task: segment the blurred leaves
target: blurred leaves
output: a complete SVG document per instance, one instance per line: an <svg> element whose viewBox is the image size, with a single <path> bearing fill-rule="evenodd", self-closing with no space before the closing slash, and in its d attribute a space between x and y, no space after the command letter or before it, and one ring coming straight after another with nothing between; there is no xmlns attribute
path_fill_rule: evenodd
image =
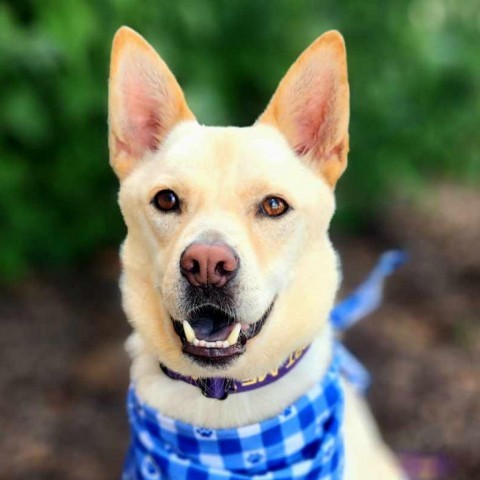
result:
<svg viewBox="0 0 480 480"><path fill-rule="evenodd" d="M477 185L480 178L480 63L477 56L480 27L480 5L475 0L374 0L370 2L323 0L215 0L170 2L165 0L105 0L99 3L92 0L12 0L0 4L0 198L1 225L0 276L11 278L33 267L71 265L102 246L118 243L124 231L115 200L117 183L108 166L106 111L109 52L114 31L124 23L141 32L157 49L176 74L200 123L250 125L261 112L278 82L294 59L316 36L333 27L342 31L347 41L352 98L350 168L339 186L339 214L336 227L358 228L396 190L422 189L422 183L444 177Z"/></svg>

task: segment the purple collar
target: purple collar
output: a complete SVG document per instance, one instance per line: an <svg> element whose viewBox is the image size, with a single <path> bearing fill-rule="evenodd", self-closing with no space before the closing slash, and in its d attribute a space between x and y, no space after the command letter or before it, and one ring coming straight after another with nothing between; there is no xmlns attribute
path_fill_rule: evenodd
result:
<svg viewBox="0 0 480 480"><path fill-rule="evenodd" d="M174 380L180 380L191 385L198 387L206 397L220 400L224 400L232 393L240 393L256 389L270 384L278 380L284 376L295 366L308 350L309 346L294 351L280 367L270 372L263 376L249 380L241 381L221 377L199 378L195 378L182 375L169 369L165 365L160 364L161 370L170 378Z"/></svg>

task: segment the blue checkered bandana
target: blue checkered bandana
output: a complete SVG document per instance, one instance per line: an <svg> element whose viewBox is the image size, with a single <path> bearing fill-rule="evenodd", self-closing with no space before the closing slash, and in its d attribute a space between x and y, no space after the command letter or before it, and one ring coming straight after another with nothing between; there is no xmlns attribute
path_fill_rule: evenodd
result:
<svg viewBox="0 0 480 480"><path fill-rule="evenodd" d="M360 390L368 383L367 374L359 362L341 346L337 344L332 362L322 380L276 417L251 425L228 429L212 429L196 427L164 416L140 400L136 394L133 386L129 389L128 410L132 433L132 442L125 464L122 480L242 480L246 479L269 480L307 479L316 480L339 480L343 479L344 449L341 427L343 416L344 399L340 384L340 372L355 382ZM370 312L380 303L383 280L403 259L401 252L387 252L367 280L350 298L352 308L344 301L332 311L331 321L337 329L351 323L354 315L357 320L361 311Z"/></svg>

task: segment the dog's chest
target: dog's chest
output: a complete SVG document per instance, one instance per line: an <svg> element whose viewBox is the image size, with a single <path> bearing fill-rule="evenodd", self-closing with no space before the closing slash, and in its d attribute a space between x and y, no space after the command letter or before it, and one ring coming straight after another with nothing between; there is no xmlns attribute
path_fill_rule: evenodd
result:
<svg viewBox="0 0 480 480"><path fill-rule="evenodd" d="M223 429L210 429L198 427L165 417L141 401L132 386L129 393L128 406L132 436L132 441L122 480L165 479L206 479L210 480L231 479L237 480L251 478L254 474L257 479L342 479L344 451L341 429L343 410L343 394L340 386L338 363L335 359L324 378L304 395L277 416L261 422L237 428Z"/></svg>

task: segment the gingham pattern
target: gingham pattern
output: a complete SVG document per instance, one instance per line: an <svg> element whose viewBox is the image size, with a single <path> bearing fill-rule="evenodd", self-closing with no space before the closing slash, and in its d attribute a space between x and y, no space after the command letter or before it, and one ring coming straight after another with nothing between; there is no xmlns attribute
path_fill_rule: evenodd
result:
<svg viewBox="0 0 480 480"><path fill-rule="evenodd" d="M340 429L343 415L343 395L339 384L338 361L336 356L323 380L277 416L262 422L238 428L226 429L212 429L200 428L163 416L140 400L131 386L129 393L128 408L133 437L122 480L156 480L163 479L186 480L238 480L251 479L264 480L271 479L280 480L297 479L320 480L341 480L343 471L344 447Z"/></svg>

